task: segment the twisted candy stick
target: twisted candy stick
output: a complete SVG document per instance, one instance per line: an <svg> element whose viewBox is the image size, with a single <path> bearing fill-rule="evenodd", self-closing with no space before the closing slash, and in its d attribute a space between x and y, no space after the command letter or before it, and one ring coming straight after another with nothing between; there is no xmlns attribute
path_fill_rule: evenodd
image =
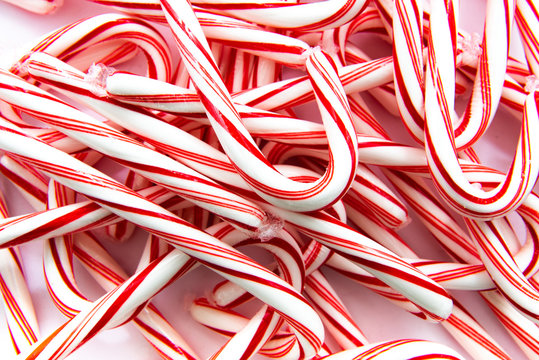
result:
<svg viewBox="0 0 539 360"><path fill-rule="evenodd" d="M153 82L149 79L121 73L116 73L107 78L107 93L115 99L136 105L174 113L199 113L204 111L199 99L195 91L175 87L170 84ZM268 110L275 111L303 104L314 99L314 95L307 75L269 84L256 88L243 91L233 95L234 102L254 107L260 110ZM351 65L338 69L339 77L346 93L350 94L360 91L368 90L391 81L393 74L393 57L386 57L359 64Z"/></svg>
<svg viewBox="0 0 539 360"><path fill-rule="evenodd" d="M154 305L149 303L138 315L133 321L137 328L159 353L167 359L183 359L192 360L197 359L196 354L189 346L181 336L168 322ZM94 237L88 235L88 233L81 233L74 236L74 253L83 265L103 288L107 291L111 291L129 278L123 270L99 243ZM139 264L139 268L142 269L163 254L151 254L152 250L151 246L146 246L143 255Z"/></svg>
<svg viewBox="0 0 539 360"><path fill-rule="evenodd" d="M206 298L198 298L193 301L189 308L190 315L198 322L213 331L225 336L230 337L242 330L248 324L249 319L232 310L210 304ZM279 331L258 350L259 354L272 358L281 358L298 359L301 357L301 353L293 334L288 332Z"/></svg>
<svg viewBox="0 0 539 360"><path fill-rule="evenodd" d="M255 2L219 2L201 1L193 3L206 8L232 15L237 18L262 25L305 31L316 31L340 26L352 20L364 10L367 2L363 0L354 1L346 0L337 1L323 1L319 3L305 4L298 4L287 1L275 1L259 3ZM112 6L118 9L144 18L152 21L163 22L163 13L158 7L160 1L146 1L138 2L129 1L91 0L98 3Z"/></svg>
<svg viewBox="0 0 539 360"><path fill-rule="evenodd" d="M25 111L34 115L59 129L74 138L95 148L157 183L183 195L199 204L249 230L258 227L265 214L255 205L228 191L216 183L181 164L142 145L118 131L96 120L32 85L27 83L12 75L1 73L1 84L0 97ZM48 114L40 110L47 107ZM133 158L130 154L137 154L137 158Z"/></svg>
<svg viewBox="0 0 539 360"><path fill-rule="evenodd" d="M7 325L14 349L17 354L26 349L38 340L39 336L39 329L33 306L32 301L22 270L21 258L16 249L1 249L0 254L0 292L2 296L4 312L6 319Z"/></svg>
<svg viewBox="0 0 539 360"><path fill-rule="evenodd" d="M94 169L79 162L65 154L27 137L10 124L5 124L1 131L2 148L12 153L17 153L17 157L29 162L46 172L50 176L70 186L115 213L156 234L187 253L195 256L205 264L224 276L244 286L263 301L272 306L298 331L298 339L307 357L315 354L320 346L323 331L319 319L302 297L287 284L234 249L221 243L214 238L190 226L170 213L145 199ZM274 295L277 288L281 295L277 299Z"/></svg>
<svg viewBox="0 0 539 360"><path fill-rule="evenodd" d="M422 38L423 40L423 1L396 0L395 5L395 12L393 16L393 51L396 98L402 120L409 132L416 141L422 143L424 134L424 79Z"/></svg>
<svg viewBox="0 0 539 360"><path fill-rule="evenodd" d="M107 226L106 231L107 235L116 240L121 242L125 241L131 237L135 229L135 225L126 221L121 221L121 222ZM130 188L136 191L145 188L149 186L149 181L132 171L129 171L126 177L125 181L125 185Z"/></svg>
<svg viewBox="0 0 539 360"><path fill-rule="evenodd" d="M478 251L484 264L493 280L496 284L501 293L505 295L517 309L537 323L539 323L539 290L534 288L526 279L507 250L500 227L496 220L488 222L476 221L466 219L466 223L476 242Z"/></svg>
<svg viewBox="0 0 539 360"><path fill-rule="evenodd" d="M393 228L397 228L406 224L409 220L406 208L390 189L371 171L364 165L358 164L353 183L344 198L346 203L351 206L358 206L363 208L374 217L388 226ZM270 142L263 147L263 152L270 162L275 163L284 163L288 158L296 156L311 156L315 158L321 158L327 161L328 155L326 152L312 151L304 147L294 147L282 144L276 144ZM324 167L318 163L314 165L311 161L311 165L318 170Z"/></svg>
<svg viewBox="0 0 539 360"><path fill-rule="evenodd" d="M79 21L56 30L46 35L30 48L18 62L14 64L10 71L21 76L25 76L25 69L21 66L29 55L33 52L40 51L67 61L71 58L75 57L83 51L97 45L101 45L105 43L116 43L120 40L128 41L138 46L147 58L148 70L148 76L166 81L171 78L171 56L165 41L157 31L147 24L135 18L116 14L103 14Z"/></svg>
<svg viewBox="0 0 539 360"><path fill-rule="evenodd" d="M308 276L305 291L307 298L312 302L328 329L342 349L348 349L367 344L368 342L364 335L354 321L335 291L320 271L315 271Z"/></svg>
<svg viewBox="0 0 539 360"><path fill-rule="evenodd" d="M24 276L22 266L21 257L17 249L0 249L0 292L2 296L4 312L7 324L14 349L17 354L23 351L37 341L39 337L39 329L31 297ZM8 215L7 208L3 196L0 196L0 215L4 218Z"/></svg>
<svg viewBox="0 0 539 360"><path fill-rule="evenodd" d="M516 23L519 28L524 47L527 63L532 73L537 77L539 74L539 45L537 39L537 34L539 27L539 20L537 8L537 4L533 1L527 0L517 0L517 6L515 15Z"/></svg>
<svg viewBox="0 0 539 360"><path fill-rule="evenodd" d="M300 211L310 211L322 208L338 200L351 184L351 178L355 172L356 160L355 132L350 122L349 109L341 86L329 59L320 52L316 51L310 56L306 64L319 100L319 104L333 153L341 155L333 158L325 175L318 181L312 184L294 182L275 171L263 156L242 124L241 120L221 79L197 20L188 4L183 2L168 3L164 1L163 6L189 72L207 112L210 121L226 152L241 175L255 190L264 199L279 206ZM330 104L336 107L330 110ZM178 16L181 12L182 21ZM330 95L325 94L326 90Z"/></svg>
<svg viewBox="0 0 539 360"><path fill-rule="evenodd" d="M428 59L425 106L426 114L425 144L430 171L437 188L447 203L462 214L480 219L488 219L503 215L516 208L531 191L539 173L539 161L536 154L537 148L531 145L531 138L539 131L537 127L539 122L536 103L533 95L529 95L526 100L521 133L514 160L506 180L494 190L486 191L476 188L466 180L455 156L455 145L452 127L454 116L452 112L454 100L450 84L454 83L451 75L454 71L454 61L453 44L456 40L450 30L451 22L447 20L452 15L453 7L448 14L446 7L439 0L432 3L431 16L431 32L429 36L429 55Z"/></svg>
<svg viewBox="0 0 539 360"><path fill-rule="evenodd" d="M123 220L90 200L34 213L8 218L0 226L0 248L12 247L30 241L60 236L110 225ZM187 201L180 199L174 194L158 185L141 190L138 194L143 197L172 211L187 206Z"/></svg>
<svg viewBox="0 0 539 360"><path fill-rule="evenodd" d="M222 223L211 227L207 231L228 244L238 246L252 244L265 248L274 254L279 265L281 275L298 290L302 289L305 276L301 256L301 252L294 238L283 229L273 230L262 238L262 242L247 238L229 225ZM220 349L213 355L211 359L228 359L232 357L248 358L258 351L282 324L273 309L269 309L265 306L259 310L255 316Z"/></svg>
<svg viewBox="0 0 539 360"><path fill-rule="evenodd" d="M29 167L13 159L6 155L2 155L0 159L0 172L16 186L19 191L34 209L39 210L44 210L46 203L46 193L47 185L45 179L40 173Z"/></svg>

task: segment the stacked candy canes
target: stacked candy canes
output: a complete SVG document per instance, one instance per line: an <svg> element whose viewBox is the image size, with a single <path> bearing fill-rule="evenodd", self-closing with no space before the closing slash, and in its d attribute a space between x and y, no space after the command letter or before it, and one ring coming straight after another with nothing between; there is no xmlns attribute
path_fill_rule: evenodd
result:
<svg viewBox="0 0 539 360"><path fill-rule="evenodd" d="M0 196L0 287L11 341L18 359L64 359L101 332L131 322L162 359L199 359L197 351L151 299L163 290L175 291L174 282L188 272L197 277L203 265L225 279L187 304L192 318L228 340L214 347L210 359L246 359L258 356L288 359L326 359L464 358L448 346L419 339L387 339L371 343L341 297L328 268L351 279L421 319L439 323L460 345L459 350L475 359L511 359L517 356L503 348L460 302L453 290L476 291L520 349L518 356L539 357L539 251L539 199L533 191L539 172L539 114L536 101L539 16L534 1L487 0L483 35L471 34L460 28L458 0L408 1L327 0L316 2L218 0L94 1L114 12L79 20L49 33L25 48L0 74L0 174L35 211L9 217L13 193L5 203ZM44 280L52 302L65 317L63 324L51 332L39 331L34 309L32 288L25 284L23 244L42 241ZM523 122L513 159L506 173L482 163L478 146L503 106ZM412 221L410 212L446 253L441 258L424 258L401 231ZM127 249L144 231L148 233L134 272L127 273L107 249L107 241ZM76 281L75 261L79 262L106 292L94 302ZM26 1L15 4L42 15L56 9L62 2ZM366 34L389 52L384 57L369 57L358 34ZM510 35L519 32L525 55L522 60L509 56ZM243 252L249 244L272 254L272 261L255 261ZM300 106L315 102L322 121L302 119ZM408 134L396 141L390 136L397 125L387 126L390 116L396 116ZM469 99L461 116L455 111L457 95L465 96L470 88ZM262 303L248 317L241 306L255 299ZM375 110L367 92L383 106ZM129 72L137 61L141 76Z"/></svg>

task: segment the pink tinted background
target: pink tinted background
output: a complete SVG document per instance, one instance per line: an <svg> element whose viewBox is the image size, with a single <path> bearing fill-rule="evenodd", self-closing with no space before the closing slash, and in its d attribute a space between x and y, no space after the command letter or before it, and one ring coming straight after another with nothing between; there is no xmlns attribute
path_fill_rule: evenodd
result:
<svg viewBox="0 0 539 360"><path fill-rule="evenodd" d="M469 358L459 345L438 325L425 322L390 304L385 300L357 284L327 270L327 275L367 338L373 342L403 338L416 338L437 341L448 345ZM65 5L52 15L44 16L35 15L7 4L0 2L0 66L7 63L20 48L37 37L59 27L79 19L110 11L104 7L80 0L65 0ZM194 322L186 310L186 304L196 296L203 296L220 279L207 270L199 268L179 280L156 297L154 302L203 359L218 349L225 339ZM117 329L104 331L74 353L69 359L114 359L147 360L160 358L156 352L130 324ZM20 247L29 288L32 294L42 336L46 336L67 320L52 304L45 285L42 268L42 242L33 242ZM477 146L478 153L485 162L501 170L505 170L511 161L518 134L519 121L502 110L487 135ZM510 355L516 360L525 358L477 294L454 291L456 298L468 308L477 319ZM446 258L435 244L434 239L415 219L411 224L400 232L418 253L425 258ZM136 237L124 245L105 241L106 245L128 272L133 272L146 236L140 231ZM461 3L461 25L464 29L481 33L484 19L485 0L468 0ZM370 101L375 113L399 140L410 142L409 138L397 120L386 113L375 101ZM1 184L8 200L11 216L33 211L3 178ZM78 283L85 294L93 300L102 295L102 291L79 266L77 272ZM4 320L4 315L0 311L0 358L6 358L14 354ZM519 41L515 38L512 54L522 57ZM302 111L303 117L317 116L308 108ZM375 44L373 39L360 39L366 46ZM261 261L265 260L264 254L250 253ZM388 47L381 51L389 51Z"/></svg>

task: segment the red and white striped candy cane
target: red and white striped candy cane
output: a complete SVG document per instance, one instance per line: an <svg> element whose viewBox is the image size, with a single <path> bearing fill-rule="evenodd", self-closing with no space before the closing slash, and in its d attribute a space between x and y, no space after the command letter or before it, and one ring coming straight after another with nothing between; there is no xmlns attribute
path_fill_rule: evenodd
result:
<svg viewBox="0 0 539 360"><path fill-rule="evenodd" d="M2 222L0 226L0 248L12 247L30 241L44 239L97 228L109 225L123 220L92 201L82 201L75 204L68 205L33 213L9 218ZM172 211L187 206L187 201L180 198L168 190L158 186L154 186L138 191L139 195Z"/></svg>
<svg viewBox="0 0 539 360"><path fill-rule="evenodd" d="M116 240L122 242L130 238L133 233L135 229L135 225L126 221L122 221L117 223L107 226L106 231L107 235ZM149 181L141 176L132 171L128 171L128 173L125 179L125 185L130 188L136 191L146 188L150 185Z"/></svg>
<svg viewBox="0 0 539 360"><path fill-rule="evenodd" d="M154 305L150 303L133 320L136 327L164 358L193 360L198 358L196 354L181 336L168 322ZM81 233L74 236L74 253L82 264L103 288L107 291L111 291L129 278L123 270L93 236L88 236L88 233ZM163 254L150 254L152 249L147 246L139 263L139 268L142 269ZM152 255L157 255L154 259Z"/></svg>
<svg viewBox="0 0 539 360"><path fill-rule="evenodd" d="M366 5L366 1L362 0L330 0L311 3L297 4L290 2L283 2L261 5L254 3L250 7L249 4L219 3L211 3L199 4L205 8L214 10L225 13L244 20L262 25L278 28L291 29L302 31L319 31L337 27L347 23L353 19L365 9Z"/></svg>
<svg viewBox="0 0 539 360"><path fill-rule="evenodd" d="M48 289L52 299L59 309L63 313L69 318L73 318L83 309L91 304L78 289L73 272L73 240L71 236L63 236L45 241L43 261L43 266ZM167 321L151 306L147 311L143 311L135 320L137 327L154 347L171 358L192 360L196 358L189 354L194 354L179 335L174 331L170 331L171 328ZM127 279L123 271L89 233L77 234L77 239L79 246L78 257L83 259L83 264L92 264L88 267L94 270L91 274L105 273L105 284L113 284L106 290L111 290ZM52 181L49 194L49 206L51 207L73 202L74 198L74 192L57 183ZM160 332L162 327L168 329L167 333ZM174 338L175 343L171 343Z"/></svg>
<svg viewBox="0 0 539 360"><path fill-rule="evenodd" d="M14 350L16 354L20 353L28 348L40 338L38 324L33 305L30 293L26 284L23 272L20 255L17 249L0 249L0 293L2 296L2 303L9 334L11 338Z"/></svg>
<svg viewBox="0 0 539 360"><path fill-rule="evenodd" d="M413 267L380 245L356 232L345 224L326 214L320 213L306 215L272 207L268 209L296 227L303 233L313 238L352 261L418 305L427 317L436 320L449 317L452 301L444 290Z"/></svg>
<svg viewBox="0 0 539 360"><path fill-rule="evenodd" d="M422 144L424 135L424 78L423 55L423 1L395 0L395 10L393 17L393 51L396 98L402 120L409 132L416 141Z"/></svg>
<svg viewBox="0 0 539 360"><path fill-rule="evenodd" d="M524 47L526 59L529 67L533 74L537 77L539 76L539 46L537 33L539 32L539 10L537 2L532 0L516 0L517 6L515 14L515 20L520 32Z"/></svg>
<svg viewBox="0 0 539 360"><path fill-rule="evenodd" d="M347 205L356 205L361 206L361 203L366 208L368 213L374 216L388 226L393 228L397 228L405 225L409 220L407 211L405 206L385 184L370 170L364 165L358 164L353 183L344 198ZM328 160L328 156L327 152L314 150L310 152L308 148L302 147L294 147L287 145L268 142L264 147L262 151L271 163L275 164L280 163L284 163L288 158L296 156L308 156ZM322 164L309 162L318 171L323 169Z"/></svg>
<svg viewBox="0 0 539 360"><path fill-rule="evenodd" d="M107 93L115 99L136 105L174 113L195 112L199 113L204 111L199 99L195 91L172 86L171 84L153 82L149 79L121 73L116 73L107 78ZM280 81L256 88L243 91L232 96L235 102L254 107L261 110L270 110L275 111L303 104L314 99L314 95L307 76L303 76ZM338 69L339 78L347 94L368 90L392 81L393 75L393 57L386 57L359 64L346 66Z"/></svg>
<svg viewBox="0 0 539 360"><path fill-rule="evenodd" d="M52 96L46 92L7 73L0 74L1 82L0 98L48 123L72 137L96 149L158 184L166 187L226 218L238 225L250 230L259 226L264 216L264 212L252 203L232 193L216 183L168 157L146 147L131 138ZM137 153L137 158L133 159L131 155ZM41 111L47 108L47 112Z"/></svg>
<svg viewBox="0 0 539 360"><path fill-rule="evenodd" d="M502 294L520 311L535 322L539 324L539 290L534 288L526 279L508 251L504 241L504 237L497 220L485 222L466 219L467 226L473 236L478 251L483 263Z"/></svg>
<svg viewBox="0 0 539 360"><path fill-rule="evenodd" d="M529 359L535 358L539 352L539 329L536 324L527 318L512 305L503 295L496 291L490 291L481 293L483 298L514 340L519 346Z"/></svg>
<svg viewBox="0 0 539 360"><path fill-rule="evenodd" d="M224 242L234 246L239 246L252 244L264 248L273 253L279 266L281 276L299 291L303 288L305 274L300 250L294 238L284 229L273 229L270 234L265 234L261 241L248 238L226 223L222 223L211 227L207 231ZM251 320L210 358L215 359L228 359L232 357L239 357L248 359L258 351L278 329L281 325L281 321L275 311L263 306Z"/></svg>
<svg viewBox="0 0 539 360"><path fill-rule="evenodd" d="M313 356L321 346L323 334L321 322L312 309L298 293L286 283L247 257L209 235L191 226L162 208L146 200L117 182L96 170L57 150L24 135L13 124L5 123L0 132L1 148L9 152L39 168L48 175L92 199L113 212L161 237L188 254L193 256L204 264L225 277L236 282L278 311L297 332L299 342L304 350L306 357ZM276 290L280 294L275 298Z"/></svg>
<svg viewBox="0 0 539 360"><path fill-rule="evenodd" d="M343 350L352 348L367 344L368 342L361 330L354 321L338 295L327 280L320 271L315 271L307 277L305 291L306 295L320 315L328 331L334 338Z"/></svg>
<svg viewBox="0 0 539 360"><path fill-rule="evenodd" d="M486 191L474 187L463 175L462 169L457 160L455 152L456 147L453 126L455 122L453 110L454 106L454 97L453 93L455 57L453 47L457 35L452 32L454 11L450 1L448 9L441 1L434 1L431 7L431 32L429 36L429 50L425 102L426 115L425 144L429 167L436 186L447 203L462 214L479 219L487 219L501 216L516 208L530 192L539 172L539 159L536 153L538 149L531 144L531 138L538 133L539 120L534 95L528 96L526 100L520 139L518 143L514 160L505 181L494 190Z"/></svg>
<svg viewBox="0 0 539 360"><path fill-rule="evenodd" d="M350 121L350 111L336 71L329 58L320 51L315 51L309 57L306 64L316 96L329 139L331 151L339 156L334 155L326 173L321 179L312 184L294 182L280 174L272 167L262 155L244 126L221 79L200 26L188 2L173 2L163 1L162 4L169 23L177 41L181 54L215 131L220 140L221 144L239 172L261 197L274 204L298 211L310 211L323 208L338 200L350 186L356 163L355 131Z"/></svg>
<svg viewBox="0 0 539 360"><path fill-rule="evenodd" d="M4 310L5 318L15 353L20 353L37 341L40 336L38 324L31 296L27 286L22 266L22 258L17 248L0 249L0 293L2 297L2 303ZM3 195L0 194L0 216L4 219L8 214L7 209Z"/></svg>
<svg viewBox="0 0 539 360"><path fill-rule="evenodd" d="M166 81L170 79L172 71L171 56L165 40L155 29L138 19L118 14L103 14L79 21L56 30L46 35L28 50L27 54L20 59L10 70L16 74L25 75L24 67L20 67L30 54L37 51L46 53L67 61L72 57L76 57L80 52L93 46L105 43L117 43L119 39L133 43L141 49L148 60L148 76Z"/></svg>
<svg viewBox="0 0 539 360"><path fill-rule="evenodd" d="M14 185L34 209L38 210L43 210L46 208L47 188L47 182L43 175L34 169L21 163L5 154L0 157L0 173Z"/></svg>

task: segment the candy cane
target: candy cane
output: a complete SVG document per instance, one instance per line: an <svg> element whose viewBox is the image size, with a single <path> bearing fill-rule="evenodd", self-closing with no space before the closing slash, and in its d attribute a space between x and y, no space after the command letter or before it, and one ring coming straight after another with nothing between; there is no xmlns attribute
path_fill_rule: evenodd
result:
<svg viewBox="0 0 539 360"><path fill-rule="evenodd" d="M246 245L251 243L266 249L273 253L280 266L281 276L299 290L303 287L304 275L303 263L301 257L301 252L294 238L283 229L277 230L273 230L271 234L267 234L262 238L262 242L253 241L252 239L246 239L246 236L236 231L229 225L222 223L207 229L209 233L214 235L221 240L231 245L237 246ZM212 356L212 359L226 359L241 354L241 357L248 358L258 351L280 326L279 318L273 310L263 306L253 318L220 349Z"/></svg>
<svg viewBox="0 0 539 360"><path fill-rule="evenodd" d="M35 210L44 210L46 203L46 194L47 184L44 178L40 173L29 167L17 161L6 155L2 155L0 159L0 172L15 185L23 196L31 205Z"/></svg>
<svg viewBox="0 0 539 360"><path fill-rule="evenodd" d="M534 1L526 0L517 0L517 5L515 17L523 42L527 62L531 70L535 76L539 76L539 44L537 40L537 31L539 31L539 19L537 9L537 5Z"/></svg>
<svg viewBox="0 0 539 360"><path fill-rule="evenodd" d="M116 14L106 14L92 17L85 20L79 21L54 31L46 35L34 45L30 49L10 70L16 74L24 75L24 69L20 67L24 62L27 56L33 52L40 51L67 60L71 57L76 56L79 52L96 44L124 39L135 44L141 48L148 59L148 76L168 81L171 75L171 60L167 45L163 37L147 24L137 19ZM93 35L88 37L88 33Z"/></svg>
<svg viewBox="0 0 539 360"><path fill-rule="evenodd" d="M256 228L264 217L264 213L251 203L232 193L205 177L169 158L141 145L132 139L85 114L43 91L9 74L2 74L3 89L1 97L14 105L22 108L25 112L29 112L82 142L87 143L118 161L157 183L183 195L238 224L246 225L246 229ZM138 159L134 162L129 154L138 153ZM40 109L45 107L49 108L49 113L43 113ZM29 99L34 99L31 106L27 107ZM26 89L25 93L17 90L20 88Z"/></svg>
<svg viewBox="0 0 539 360"><path fill-rule="evenodd" d="M25 350L39 339L39 329L33 306L32 301L21 267L21 258L16 249L2 249L0 252L1 265L0 266L0 291L2 296L4 313L15 353L19 353Z"/></svg>
<svg viewBox="0 0 539 360"><path fill-rule="evenodd" d="M539 333L537 325L526 317L520 312L515 309L504 296L497 292L491 291L482 293L482 296L515 341L527 356L532 360L539 352L539 342L537 341Z"/></svg>
<svg viewBox="0 0 539 360"><path fill-rule="evenodd" d="M183 89L161 82L154 82L149 79L121 73L116 73L107 78L107 93L116 99L137 105L174 113L195 112L204 112L195 91ZM255 107L261 110L278 110L303 104L314 99L314 95L307 76L303 76L270 84L257 88L247 90L233 96L235 102ZM351 65L338 69L340 79L347 94L371 89L391 81L393 74L391 57L372 60L361 64Z"/></svg>
<svg viewBox="0 0 539 360"><path fill-rule="evenodd" d="M349 190L345 196L347 205L354 205L363 206L371 214L388 226L393 228L397 228L405 225L409 220L406 207L380 179L371 171L365 166L358 164L353 182ZM310 151L302 147L293 147L281 144L269 143L262 150L265 155L271 163L284 163L288 158L296 156L310 156L327 160L328 155L326 152ZM313 164L311 161L311 165L317 170L324 169L320 164Z"/></svg>
<svg viewBox="0 0 539 360"><path fill-rule="evenodd" d="M348 349L366 344L368 342L364 335L352 319L344 305L325 277L319 271L315 271L307 277L307 284L305 292L309 299L314 305L328 329L342 349Z"/></svg>
<svg viewBox="0 0 539 360"><path fill-rule="evenodd" d="M63 153L25 136L12 125L6 123L1 134L3 138L2 148L12 153L16 152L18 158L22 158L45 171L51 177L59 179L117 214L151 231L189 254L195 255L206 265L212 267L222 275L244 285L259 298L275 308L298 332L300 343L305 350L306 356L317 352L320 345L323 331L319 319L304 299L287 284L243 255L206 234L190 226L178 218L153 203L149 202L110 178ZM282 295L277 299L272 296L278 288ZM196 242L188 241L195 236Z"/></svg>
<svg viewBox="0 0 539 360"><path fill-rule="evenodd" d="M187 3L169 3L165 1L162 4L191 77L197 88L210 120L227 154L232 160L239 172L250 185L254 187L259 195L272 203L302 211L309 211L322 208L337 200L350 185L351 181L350 174L355 170L356 160L355 133L351 124L349 110L342 88L329 59L321 52L314 51L306 63L317 96L322 116L331 144L331 149L336 153L348 155L336 157L329 166L325 176L313 184L296 183L278 174L264 158L243 126L231 99L220 78L197 20ZM337 108L328 112L330 103ZM182 22L177 16L182 13ZM209 74L202 73L202 69Z"/></svg>
<svg viewBox="0 0 539 360"><path fill-rule="evenodd" d="M159 353L174 359L184 359L193 360L197 358L196 354L185 341L152 304L148 304L138 315L133 321L137 328L156 349ZM76 235L74 241L74 253L84 266L105 290L110 291L121 284L127 277L121 268L99 243L92 237L87 235L87 233L81 233L80 235ZM142 255L140 265L141 270L149 263L156 259L143 263L146 257Z"/></svg>
<svg viewBox="0 0 539 360"><path fill-rule="evenodd" d="M366 2L362 0L354 1L341 1L324 1L316 3L298 4L283 2L262 6L253 5L239 6L233 3L229 4L218 3L214 4L208 3L201 5L205 8L216 10L233 16L242 19L259 24L279 28L283 28L304 31L318 31L339 26L345 24L353 19L365 9Z"/></svg>
<svg viewBox="0 0 539 360"><path fill-rule="evenodd" d="M395 73L395 87L398 105L401 117L408 130L415 140L422 143L424 128L424 83L422 33L423 5L421 1L396 0L395 5L395 12L393 16L393 45Z"/></svg>
<svg viewBox="0 0 539 360"><path fill-rule="evenodd" d="M491 218L503 215L516 208L531 190L539 172L539 165L536 158L535 149L530 143L531 136L538 132L537 126L539 121L534 97L530 95L526 100L520 140L516 151L515 158L505 182L495 189L490 191L485 191L474 187L463 177L462 170L455 157L455 148L452 127L452 120L453 114L447 110L453 108L453 96L447 84L453 80L450 78L451 68L454 68L452 50L448 47L452 40L447 21L448 14L439 2L434 2L431 11L431 28L427 83L425 104L427 117L425 143L429 166L435 184L447 203L461 213L478 218ZM438 28L438 24L446 24ZM431 37L436 35L436 41Z"/></svg>
<svg viewBox="0 0 539 360"><path fill-rule="evenodd" d="M517 309L534 321L538 323L539 305L539 292L526 279L506 249L499 225L496 220L489 222L473 221L466 218L466 223L476 242L478 251L485 266L498 288L511 302Z"/></svg>
<svg viewBox="0 0 539 360"><path fill-rule="evenodd" d="M126 221L121 221L121 222L107 226L106 231L107 235L116 240L122 242L130 238L133 233L135 229L135 225ZM149 186L149 181L132 171L129 171L126 177L125 181L125 185L130 188L136 191L145 188Z"/></svg>
<svg viewBox="0 0 539 360"><path fill-rule="evenodd" d="M8 218L0 226L2 248L11 247L30 241L49 238L97 228L110 225L122 220L110 212L91 201L84 201L74 204L63 206L29 214ZM154 186L142 190L137 194L172 211L187 206L187 201L181 199L169 191L158 186Z"/></svg>

